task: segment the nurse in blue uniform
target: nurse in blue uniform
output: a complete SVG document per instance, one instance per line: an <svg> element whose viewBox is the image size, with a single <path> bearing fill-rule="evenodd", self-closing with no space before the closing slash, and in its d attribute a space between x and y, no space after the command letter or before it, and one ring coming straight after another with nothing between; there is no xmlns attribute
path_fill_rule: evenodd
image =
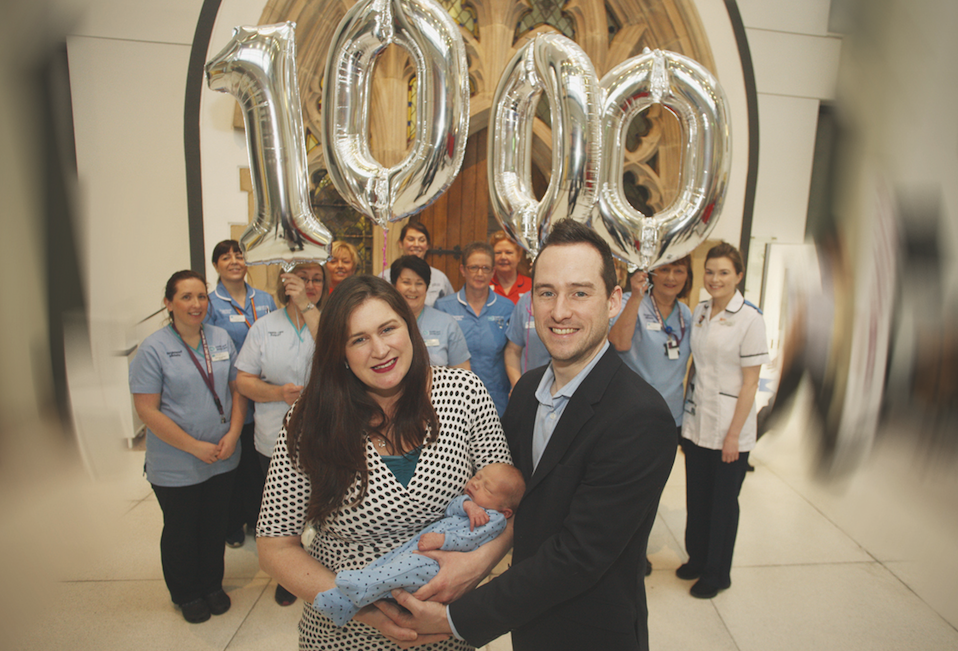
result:
<svg viewBox="0 0 958 651"><path fill-rule="evenodd" d="M209 296L209 308L205 322L225 329L231 338L237 351L241 350L249 330L258 319L276 309L272 296L266 292L255 289L246 282L247 266L238 242L234 240L224 240L215 245L211 258L219 276L216 288ZM226 543L232 547L240 547L245 540L244 525L249 532L254 531L262 495L264 480L254 452L253 406L250 405L242 435L243 451L231 501Z"/></svg>
<svg viewBox="0 0 958 651"><path fill-rule="evenodd" d="M693 365L688 384L682 433L686 464L687 522L685 541L690 560L675 571L678 577L687 580L698 579L689 592L696 598L711 598L731 585L730 574L739 517L738 497L747 469L748 457L756 442L757 425L754 401L759 381L761 365L769 361L764 321L760 311L745 300L737 288L745 273L741 255L735 247L723 242L708 251L705 263L704 286L712 298L697 305L692 317L691 342Z"/></svg>
<svg viewBox="0 0 958 651"><path fill-rule="evenodd" d="M691 353L691 311L680 299L687 297L691 289L693 280L690 255L672 263L659 266L651 272L651 291L647 291L649 275L642 272L635 272L630 279L631 291L623 296L624 307L613 323L609 333L610 342L628 366L656 389L665 398L676 424L677 440L681 433L684 395L684 382Z"/></svg>
<svg viewBox="0 0 958 651"><path fill-rule="evenodd" d="M529 370L548 364L552 360L550 355L536 332L531 303L532 292L530 291L521 295L513 310L506 333L508 341L504 350L504 361L511 388L512 388L522 375Z"/></svg>
<svg viewBox="0 0 958 651"><path fill-rule="evenodd" d="M307 380L315 346L315 337L323 302L326 296L324 266L317 263L306 263L295 266L289 274L281 274L277 284L277 298L283 309L272 312L256 322L250 330L236 363L238 372L237 385L241 393L256 404L255 419L255 453L264 477L267 473L275 442L289 408L299 396ZM278 583L273 597L280 606L288 606L296 601L296 596Z"/></svg>
<svg viewBox="0 0 958 651"><path fill-rule="evenodd" d="M455 294L439 299L435 308L449 314L457 321L465 336L470 354L471 370L480 378L493 399L498 413L501 417L508 401L510 387L503 356L507 340L506 331L515 305L508 299L491 291L490 283L492 278L494 253L491 246L484 242L474 242L464 248L460 271L465 279L464 287Z"/></svg>
<svg viewBox="0 0 958 651"><path fill-rule="evenodd" d="M461 329L453 317L426 305L432 269L424 260L414 255L405 255L393 262L389 270L391 282L403 297L416 316L418 325L428 351L431 365L438 366L448 366L470 370L470 355L466 341Z"/></svg>
<svg viewBox="0 0 958 651"><path fill-rule="evenodd" d="M235 345L223 329L203 323L208 307L207 285L200 275L188 270L175 273L167 283L164 301L172 322L144 340L130 368L130 386L136 412L147 427L145 470L163 513L164 526L160 544L164 577L172 599L188 622L199 623L229 610L231 598L221 589L224 572L224 538L226 534L229 499L240 456L240 435L246 415L247 400L235 389Z"/></svg>

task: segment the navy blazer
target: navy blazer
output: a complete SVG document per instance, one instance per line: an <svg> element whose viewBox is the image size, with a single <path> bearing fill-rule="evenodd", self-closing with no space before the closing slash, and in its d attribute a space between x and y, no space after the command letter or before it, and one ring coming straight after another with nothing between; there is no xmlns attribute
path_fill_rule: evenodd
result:
<svg viewBox="0 0 958 651"><path fill-rule="evenodd" d="M534 395L546 367L527 372L516 384L502 421L515 463L527 481L526 493L516 513L512 567L500 576L449 605L451 617L460 635L477 648L511 630L514 650L648 649L648 635L644 572L647 543L663 487L671 471L677 447L674 420L662 396L624 364L611 346L572 396L536 469L532 472L532 438L538 402Z"/></svg>

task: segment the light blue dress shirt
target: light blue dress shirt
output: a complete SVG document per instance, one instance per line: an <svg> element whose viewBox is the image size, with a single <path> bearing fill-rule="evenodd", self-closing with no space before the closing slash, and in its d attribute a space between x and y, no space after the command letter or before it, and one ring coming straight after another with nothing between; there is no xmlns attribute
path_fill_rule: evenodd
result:
<svg viewBox="0 0 958 651"><path fill-rule="evenodd" d="M546 370L535 393L539 405L536 414L532 444L533 466L533 474L549 441L571 398L584 380L589 374L610 345L607 339L600 350L593 358L575 377L554 394L550 392L555 379L555 375L551 362Z"/></svg>

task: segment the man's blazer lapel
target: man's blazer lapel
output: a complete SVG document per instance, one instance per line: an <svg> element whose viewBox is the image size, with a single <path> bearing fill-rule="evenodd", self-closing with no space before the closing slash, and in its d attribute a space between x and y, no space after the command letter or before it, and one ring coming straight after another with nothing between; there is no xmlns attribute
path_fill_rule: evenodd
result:
<svg viewBox="0 0 958 651"><path fill-rule="evenodd" d="M567 449L579 434L583 427L594 415L594 405L601 400L617 367L622 362L614 350L610 347L582 383L570 400L561 417L526 488L526 494L530 493L535 487L556 465L563 457ZM528 447L529 459L531 459L532 436L524 437Z"/></svg>

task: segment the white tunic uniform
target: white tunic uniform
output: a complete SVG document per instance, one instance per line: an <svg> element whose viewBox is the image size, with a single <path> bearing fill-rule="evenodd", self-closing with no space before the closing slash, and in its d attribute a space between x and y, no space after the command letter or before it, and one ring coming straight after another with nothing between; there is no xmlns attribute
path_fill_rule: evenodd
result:
<svg viewBox="0 0 958 651"><path fill-rule="evenodd" d="M703 448L721 450L732 419L743 380L742 368L760 365L769 362L764 320L756 307L746 302L740 292L736 291L723 314L711 319L712 300L704 301L697 306L692 317L691 346L695 375L689 385L685 401L682 436ZM752 451L756 441L756 411L754 403L739 436L739 452Z"/></svg>
<svg viewBox="0 0 958 651"><path fill-rule="evenodd" d="M306 385L314 351L314 339L305 324L298 330L291 321L285 308L270 313L253 324L236 362L237 369L253 375L272 385L281 386L289 383ZM270 458L289 405L284 401L273 402L257 403L254 436L256 451Z"/></svg>

